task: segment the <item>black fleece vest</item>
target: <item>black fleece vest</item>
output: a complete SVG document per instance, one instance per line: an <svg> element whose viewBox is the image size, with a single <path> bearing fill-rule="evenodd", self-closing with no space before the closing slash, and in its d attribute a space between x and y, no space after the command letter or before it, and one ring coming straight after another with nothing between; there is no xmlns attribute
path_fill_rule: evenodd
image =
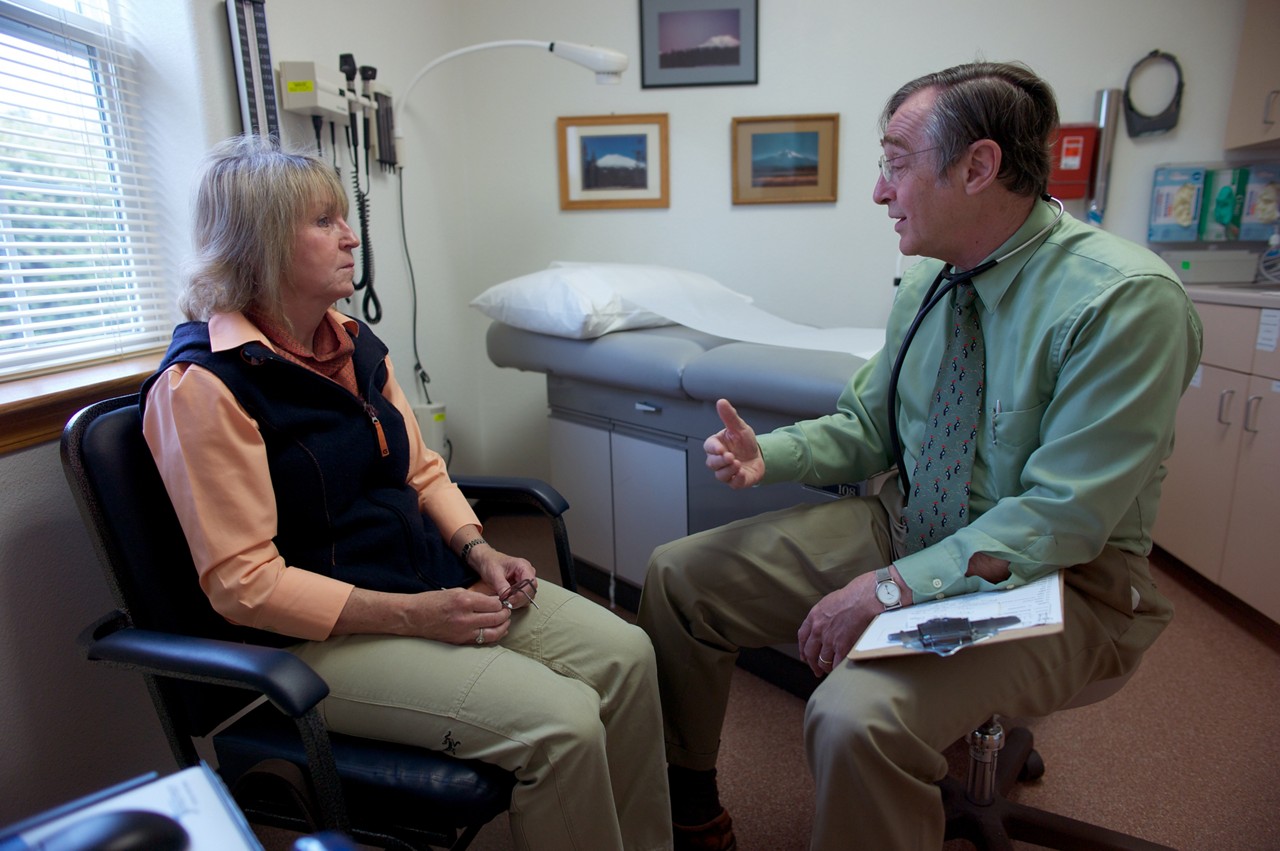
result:
<svg viewBox="0 0 1280 851"><path fill-rule="evenodd" d="M478 577L458 560L432 521L419 511L416 491L406 484L410 446L402 415L381 393L387 380L386 347L362 322L355 338L354 369L364 402L337 383L278 356L257 341L223 352L211 352L207 322L190 322L179 325L159 370L142 387L141 404L145 407L147 392L160 373L174 363L195 363L213 372L255 421L265 442L279 523L275 542L286 563L372 590L407 593L468 585ZM379 423L388 451L384 456L378 434Z"/></svg>

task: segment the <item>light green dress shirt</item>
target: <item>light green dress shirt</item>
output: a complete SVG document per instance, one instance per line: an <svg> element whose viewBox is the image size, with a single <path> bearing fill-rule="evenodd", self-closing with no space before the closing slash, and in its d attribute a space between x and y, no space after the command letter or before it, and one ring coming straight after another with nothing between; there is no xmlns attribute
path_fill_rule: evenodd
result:
<svg viewBox="0 0 1280 851"><path fill-rule="evenodd" d="M917 601L996 588L989 581L965 575L971 555L983 553L1011 562L1012 577L998 588L1025 583L1059 568L1093 561L1106 545L1147 556L1179 399L1200 363L1202 332L1199 316L1173 271L1151 251L1064 215L1045 237L975 278L987 354L982 420L972 476L969 524L938 543L895 562ZM906 332L942 263L926 259L905 275L888 321L885 348L855 374L838 400L836 413L759 436L767 483L783 481L829 484L862 480L892 466L887 397L890 369ZM909 348L900 375L898 420L906 470L913 469L922 438L948 322L945 304L929 313ZM1050 224L1058 209L1038 202L1025 224L990 257L1000 257Z"/></svg>

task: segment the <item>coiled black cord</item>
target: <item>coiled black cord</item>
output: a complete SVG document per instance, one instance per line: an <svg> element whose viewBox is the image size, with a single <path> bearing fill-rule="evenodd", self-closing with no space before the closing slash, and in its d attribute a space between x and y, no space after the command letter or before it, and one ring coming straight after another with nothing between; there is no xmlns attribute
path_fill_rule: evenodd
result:
<svg viewBox="0 0 1280 851"><path fill-rule="evenodd" d="M374 288L374 258L370 236L368 194L360 188L358 169L353 169L353 182L357 213L359 220L362 249L362 273L359 281L353 281L354 290L365 290L362 302L363 313L370 324L377 324L382 319L382 306Z"/></svg>

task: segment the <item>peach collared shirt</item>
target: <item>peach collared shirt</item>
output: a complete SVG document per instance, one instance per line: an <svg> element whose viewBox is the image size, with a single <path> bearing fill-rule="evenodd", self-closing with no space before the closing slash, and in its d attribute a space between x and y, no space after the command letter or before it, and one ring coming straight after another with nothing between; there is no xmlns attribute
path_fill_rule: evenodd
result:
<svg viewBox="0 0 1280 851"><path fill-rule="evenodd" d="M168 368L150 389L143 425L144 434L182 526L203 588L215 610L231 622L310 640L327 639L353 588L351 584L286 564L273 542L277 528L276 497L270 477L265 446L256 424L223 383L212 372L193 364L176 364ZM414 413L387 360L388 378L383 394L402 414L408 431L410 451L408 483L418 492L420 510L435 523L447 543L461 526L480 524L469 503L448 476L444 460L423 444ZM208 324L213 351L232 349L252 341L272 345L242 314L215 314ZM352 319L332 311L352 331L358 327Z"/></svg>

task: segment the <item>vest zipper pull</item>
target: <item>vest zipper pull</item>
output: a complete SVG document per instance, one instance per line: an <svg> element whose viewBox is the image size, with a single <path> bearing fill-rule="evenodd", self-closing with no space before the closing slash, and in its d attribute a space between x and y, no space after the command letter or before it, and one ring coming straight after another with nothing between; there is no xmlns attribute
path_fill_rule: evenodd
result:
<svg viewBox="0 0 1280 851"><path fill-rule="evenodd" d="M382 457L387 457L390 453L383 429L375 408L367 402L365 402L365 409L375 429Z"/></svg>

